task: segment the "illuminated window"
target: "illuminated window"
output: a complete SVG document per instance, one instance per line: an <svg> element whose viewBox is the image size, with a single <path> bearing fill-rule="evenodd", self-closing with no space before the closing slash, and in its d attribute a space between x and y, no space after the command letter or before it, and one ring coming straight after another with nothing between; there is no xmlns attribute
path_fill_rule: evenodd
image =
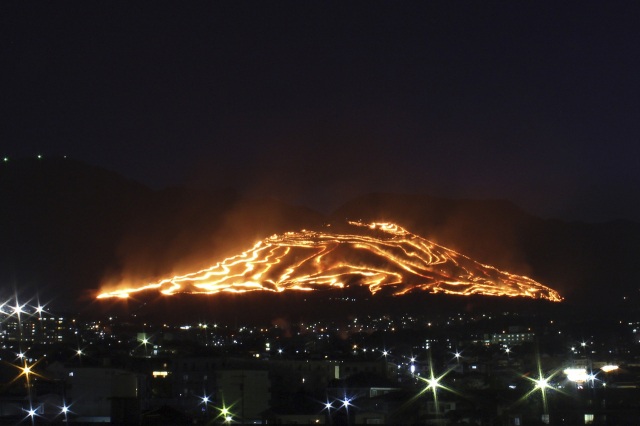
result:
<svg viewBox="0 0 640 426"><path fill-rule="evenodd" d="M585 414L584 417L584 424L593 424L594 422L594 414Z"/></svg>

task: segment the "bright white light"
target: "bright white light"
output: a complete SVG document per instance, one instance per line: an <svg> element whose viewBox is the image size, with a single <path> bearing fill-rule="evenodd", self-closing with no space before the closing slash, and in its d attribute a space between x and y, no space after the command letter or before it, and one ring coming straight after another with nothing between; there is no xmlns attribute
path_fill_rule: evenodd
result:
<svg viewBox="0 0 640 426"><path fill-rule="evenodd" d="M65 405L61 407L61 414L67 414L69 410L69 408Z"/></svg>
<svg viewBox="0 0 640 426"><path fill-rule="evenodd" d="M619 369L619 366L615 365L606 365L602 367L601 366L601 370L605 372L606 373Z"/></svg>
<svg viewBox="0 0 640 426"><path fill-rule="evenodd" d="M439 380L436 378L432 378L426 380L428 384L428 388L431 388L436 389L438 386L439 388Z"/></svg>
<svg viewBox="0 0 640 426"><path fill-rule="evenodd" d="M348 399L344 399L346 400L342 401L343 403L343 407L345 407L345 408L350 406L351 404L350 405L350 400Z"/></svg>
<svg viewBox="0 0 640 426"><path fill-rule="evenodd" d="M536 387L536 388L543 389L543 390L549 387L548 379L546 378L539 378L541 379L534 380Z"/></svg>
<svg viewBox="0 0 640 426"><path fill-rule="evenodd" d="M585 382L588 378L587 372L585 368L568 368L563 371L569 381L577 382L582 383L580 382Z"/></svg>
<svg viewBox="0 0 640 426"><path fill-rule="evenodd" d="M458 359L462 356L461 355L459 352L455 352L454 356L456 356L454 357Z"/></svg>
<svg viewBox="0 0 640 426"><path fill-rule="evenodd" d="M203 398L202 396L202 402L206 404L209 402L209 398L208 396L204 396Z"/></svg>
<svg viewBox="0 0 640 426"><path fill-rule="evenodd" d="M410 367L410 370L412 374L414 374L416 369L415 365L412 364Z"/></svg>

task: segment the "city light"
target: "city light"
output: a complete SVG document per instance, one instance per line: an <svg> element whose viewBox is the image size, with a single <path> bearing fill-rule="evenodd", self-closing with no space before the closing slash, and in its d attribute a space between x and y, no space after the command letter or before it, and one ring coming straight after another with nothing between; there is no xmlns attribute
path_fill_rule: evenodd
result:
<svg viewBox="0 0 640 426"><path fill-rule="evenodd" d="M39 360L31 364L29 364L26 360L20 365L10 364L14 367L19 370L19 374L11 381L13 382L23 377L26 379L28 385L30 381L31 376L42 377L34 371L34 367L41 361Z"/></svg>
<svg viewBox="0 0 640 426"><path fill-rule="evenodd" d="M563 371L569 381L580 383L586 382L589 378L589 377L585 368L568 368Z"/></svg>
<svg viewBox="0 0 640 426"><path fill-rule="evenodd" d="M64 404L60 407L60 413L58 414L64 416L64 421L65 423L68 422L69 418L69 414L71 413L70 406L66 405L66 403L62 403Z"/></svg>
<svg viewBox="0 0 640 426"><path fill-rule="evenodd" d="M13 311L13 315L14 314L18 316L26 312L24 310L24 305L19 305L16 301L16 305L12 307Z"/></svg>
<svg viewBox="0 0 640 426"><path fill-rule="evenodd" d="M224 423L230 423L233 421L234 415L230 409L234 406L233 405L228 407L223 403L224 404L220 407L215 407L218 411L218 413L217 418L223 420Z"/></svg>
<svg viewBox="0 0 640 426"><path fill-rule="evenodd" d="M431 390L432 397L436 411L437 412L439 411L438 394L439 389L456 394L458 393L452 389L446 386L442 383L443 379L453 370L449 369L439 376L435 375L433 367L433 363L429 355L429 376L425 378L417 376L418 380L427 384L420 391L417 395L412 398L413 401L425 393Z"/></svg>
<svg viewBox="0 0 640 426"><path fill-rule="evenodd" d="M538 355L537 364L537 377L532 378L525 375L524 377L533 383L532 389L520 398L519 403L529 398L534 393L540 392L540 394L544 415L548 414L548 406L547 395L548 391L561 391L551 384L551 379L557 374L557 370L548 375L544 375L542 371L540 360Z"/></svg>
<svg viewBox="0 0 640 426"><path fill-rule="evenodd" d="M260 357L262 362L294 363L317 362L328 360L326 365L319 367L315 365L303 366L299 377L306 377L305 383L318 383L310 381L317 370L331 379L343 380L355 371L352 361L373 364L356 367L361 371L374 371L378 368L391 373L387 378L395 382L393 386L410 394L401 403L412 410L428 401L429 419L441 418L443 412L451 409L450 403L457 404L458 398L445 399L445 392L457 393L468 389L463 376L481 372L483 376L490 376L492 371L480 370L485 362L515 368L530 354L526 346L519 346L519 350L515 352L503 342L495 343L486 352L484 339L469 343L463 351L456 347L458 342L463 341L461 337L425 337L419 333L413 333L417 325L426 331L428 322L442 328L462 317L459 330L463 330L475 320L484 329L487 316L483 315L457 313L454 315L428 321L420 317L386 315L349 318L346 327L323 321L300 323L290 329L301 331L296 337L283 335L281 325L270 327L242 324L232 326L222 325L215 331L210 327L212 341L222 341L221 346L231 345L238 350L248 342L257 343L257 348L269 348L278 354L284 344L292 354L297 353L300 357L284 360L280 357ZM24 317L20 330L14 310L4 309L6 343L16 342L15 346L8 346L9 362L15 353L13 364L18 370L13 381L26 391L27 396L24 414L29 414L27 407L31 407L35 419L32 423L63 421L70 412L68 405L54 406L52 411L44 410L44 406L39 406L40 387L46 385L47 381L33 380L38 371L36 357L42 357L39 346L33 345L33 339L17 345L24 335L31 339L41 334L26 334L25 330L39 331L37 327L49 323L32 313L37 312L36 306L17 304L26 307L21 310L29 315ZM558 408L546 400L551 393L563 393L567 383L587 383L593 392L577 392L578 396L598 397L598 392L594 387L597 371L601 380L606 371L612 372L621 367L611 364L588 374L588 369L572 366L584 362L570 356L563 363L572 367L557 370L564 375L557 385L552 374L541 369L525 374L532 386L521 386L517 381L504 382L504 388L512 389L505 398L509 406L520 404L524 399L536 411L542 411L543 419L557 412ZM240 404L237 385L233 384L230 388L224 389L216 387L212 394L201 396L194 400L192 394L183 394L176 398L188 398L188 404L199 405L195 415L198 420L211 424L226 424L253 421L253 417L239 417L239 410L233 411L230 406L220 405L217 399L225 393L239 399L235 403ZM148 333L137 333L137 339L126 333L121 335L107 334L108 339L103 342L121 342L119 348L126 347L127 356L140 357L145 354L136 353L136 348L157 340L158 349L164 345L164 333L171 334L204 329L203 323L201 319L192 324L181 322L175 325L164 322L159 325L150 323L138 324L132 327L143 327ZM309 415L316 416L322 412L332 424L338 424L348 418L352 424L356 416L369 409L369 402L365 393L359 394L365 398L355 400L357 389L345 386L343 398L332 398L318 402ZM166 361L163 357L171 357L172 346L167 345L169 351L150 355L158 358L156 367L139 374L145 374L154 379L148 382L162 391L167 383L165 378L170 377L185 381L185 388L202 388L203 382L193 385L193 379L184 379L192 374L199 377L211 373L212 366L203 371L196 362L196 367L179 365L178 370L173 370L178 364ZM104 325L94 320L83 324L74 320L64 322L70 333L65 338L94 343L88 339L101 337L117 319L111 318ZM307 337L323 341L340 336L348 342L344 347L344 353L335 352L335 357L326 352L321 356L306 349L305 345L295 340L304 333ZM410 330L405 346L385 339L375 339L367 337L372 330ZM76 356L86 356L83 348L69 348L69 341L61 341L60 346ZM463 355L472 361L469 371L459 368L455 360L461 361ZM76 381L72 369L49 374L62 374L62 380ZM99 344L92 347L94 362L100 358ZM505 364L506 354L510 354L519 363ZM59 327L63 317L56 318L50 322L52 327ZM194 344L205 345L198 339L202 334L193 333ZM390 364L385 360L392 353L397 360ZM447 372L454 370L457 374L446 381ZM377 391L375 397L383 399L386 391ZM604 391L605 383L597 381L598 389ZM449 368L445 374L437 374L440 368ZM67 394L76 402L74 391ZM490 358L482 359L482 352L489 354ZM435 351L435 363L431 358L431 350ZM393 344L393 351L386 348L387 344ZM594 360L592 364L599 365L603 363ZM4 306L15 306L12 301ZM431 349L426 348L425 341L429 344ZM475 327L468 332L476 333ZM152 331L157 338L150 337ZM355 346L358 353L352 353ZM576 348L581 348L578 341ZM600 348L594 344L594 349ZM409 344L414 335L415 339Z"/></svg>
<svg viewBox="0 0 640 426"><path fill-rule="evenodd" d="M25 364L25 365L22 369L22 374L26 376L28 379L28 377L31 372L31 367Z"/></svg>
<svg viewBox="0 0 640 426"><path fill-rule="evenodd" d="M548 388L550 387L549 384L549 378L543 377L541 377L537 379L533 379L533 380L535 384L535 388L539 389L543 391Z"/></svg>

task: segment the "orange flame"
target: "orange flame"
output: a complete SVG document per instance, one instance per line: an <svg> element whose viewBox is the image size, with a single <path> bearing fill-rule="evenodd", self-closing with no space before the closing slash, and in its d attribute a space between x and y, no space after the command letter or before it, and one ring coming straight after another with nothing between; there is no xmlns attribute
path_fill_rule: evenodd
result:
<svg viewBox="0 0 640 426"><path fill-rule="evenodd" d="M211 267L197 272L165 279L161 281L137 287L105 289L97 298L127 298L133 293L155 290L167 295L179 293L204 294L230 292L302 290L360 285L367 286L373 295L384 287L390 289L394 295L401 295L414 290L423 290L458 295L476 294L514 297L519 296L561 301L562 297L554 290L527 277L511 274L477 262L461 254L415 235L392 223L371 223L349 222L359 233L341 234L309 231L291 232L267 238L241 254L225 259Z"/></svg>

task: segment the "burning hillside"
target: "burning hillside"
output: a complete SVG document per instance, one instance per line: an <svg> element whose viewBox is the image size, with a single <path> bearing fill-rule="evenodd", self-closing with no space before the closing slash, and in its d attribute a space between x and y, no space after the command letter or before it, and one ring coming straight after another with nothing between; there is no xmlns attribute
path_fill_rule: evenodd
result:
<svg viewBox="0 0 640 426"><path fill-rule="evenodd" d="M105 288L98 298L126 298L135 293L146 291L157 291L167 296L178 293L209 294L224 292L243 293L253 291L281 292L287 290L309 291L326 288L343 288L349 286L366 286L374 294L382 290L398 295L419 291L457 295L484 295L539 298L554 301L563 300L558 292L527 277L511 274L477 262L461 254L420 237L392 223L370 223L350 222L350 233L338 233L310 231L291 232L266 238L241 254L225 259L211 267L197 272L165 279L158 282L139 286L122 285L115 288Z"/></svg>

